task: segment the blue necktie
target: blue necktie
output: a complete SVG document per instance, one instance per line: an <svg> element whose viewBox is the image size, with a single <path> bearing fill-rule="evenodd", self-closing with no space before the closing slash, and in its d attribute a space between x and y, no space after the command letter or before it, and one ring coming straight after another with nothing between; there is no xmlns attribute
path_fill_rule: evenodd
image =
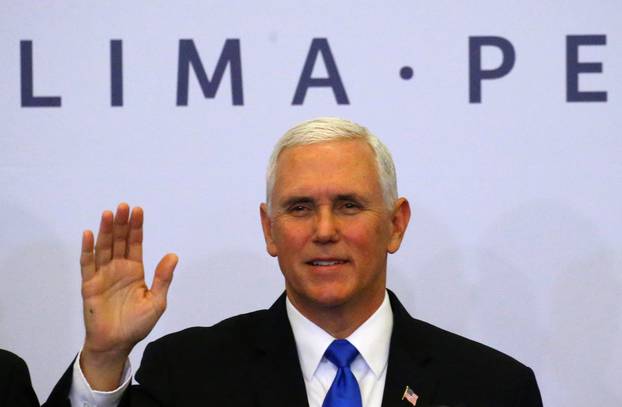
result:
<svg viewBox="0 0 622 407"><path fill-rule="evenodd" d="M338 367L337 373L333 382L323 402L322 407L362 407L361 396L358 383L350 368L351 362L355 359L359 352L353 345L346 340L341 339L333 341L324 354L326 358Z"/></svg>

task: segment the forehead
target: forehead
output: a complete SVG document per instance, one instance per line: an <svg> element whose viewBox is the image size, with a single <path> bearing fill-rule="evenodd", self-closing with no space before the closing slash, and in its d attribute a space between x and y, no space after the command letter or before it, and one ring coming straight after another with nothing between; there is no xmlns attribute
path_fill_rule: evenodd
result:
<svg viewBox="0 0 622 407"><path fill-rule="evenodd" d="M278 157L275 181L274 192L286 190L291 193L298 193L310 189L342 189L347 186L374 189L379 186L379 180L374 151L366 141L358 140L343 140L301 145L285 149Z"/></svg>

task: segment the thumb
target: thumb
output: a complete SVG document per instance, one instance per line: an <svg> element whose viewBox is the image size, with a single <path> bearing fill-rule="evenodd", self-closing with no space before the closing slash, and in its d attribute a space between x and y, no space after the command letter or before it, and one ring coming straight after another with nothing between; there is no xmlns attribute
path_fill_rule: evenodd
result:
<svg viewBox="0 0 622 407"><path fill-rule="evenodd" d="M163 304L166 304L167 293L173 277L173 272L178 262L178 258L174 253L169 253L162 258L156 267L151 288L151 292L156 299Z"/></svg>

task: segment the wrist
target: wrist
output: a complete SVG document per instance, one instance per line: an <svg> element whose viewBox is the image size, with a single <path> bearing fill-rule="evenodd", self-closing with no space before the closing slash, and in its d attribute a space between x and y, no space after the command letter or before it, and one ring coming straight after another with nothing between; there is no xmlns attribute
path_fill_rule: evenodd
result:
<svg viewBox="0 0 622 407"><path fill-rule="evenodd" d="M125 365L129 355L129 351L122 350L104 351L94 350L85 344L80 354L79 359L80 367L85 378L92 389L98 391L111 391L117 388L121 382Z"/></svg>

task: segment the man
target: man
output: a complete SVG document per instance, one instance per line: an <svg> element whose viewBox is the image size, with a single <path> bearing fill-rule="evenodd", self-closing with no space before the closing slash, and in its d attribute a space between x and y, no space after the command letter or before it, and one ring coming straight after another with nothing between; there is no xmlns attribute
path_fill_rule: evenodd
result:
<svg viewBox="0 0 622 407"><path fill-rule="evenodd" d="M387 255L398 251L411 215L407 199L398 198L395 171L390 153L378 139L361 126L341 119L323 118L303 123L289 130L276 145L268 167L266 203L260 205L261 221L268 254L277 258L285 280L285 294L269 309L231 318L209 328L192 328L162 338L148 346L136 376L139 385L128 387L127 357L134 345L149 333L166 307L166 295L178 257L166 254L157 267L151 289L145 285L142 264L142 209L120 204L115 214L103 213L96 243L90 230L83 234L81 262L83 282L82 289L86 335L82 351L48 400L49 405L70 399L77 405L187 406L202 405L244 406L406 406L410 405L497 406L542 406L533 371L504 354L411 318L393 294L386 291Z"/></svg>
<svg viewBox="0 0 622 407"><path fill-rule="evenodd" d="M6 350L0 349L0 407L36 407L40 405L32 386L28 369L26 363L18 356Z"/></svg>

